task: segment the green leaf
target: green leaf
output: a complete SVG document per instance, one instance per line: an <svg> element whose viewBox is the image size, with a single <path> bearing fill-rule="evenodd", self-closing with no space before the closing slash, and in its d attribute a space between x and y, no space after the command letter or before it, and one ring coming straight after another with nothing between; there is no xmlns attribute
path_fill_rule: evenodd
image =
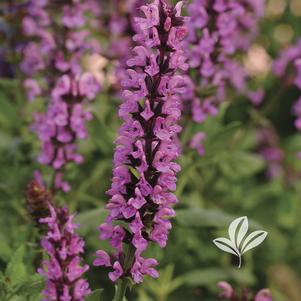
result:
<svg viewBox="0 0 301 301"><path fill-rule="evenodd" d="M3 300L6 293L6 284L3 278L1 276L0 281L0 296L1 300Z"/></svg>
<svg viewBox="0 0 301 301"><path fill-rule="evenodd" d="M98 289L94 291L86 298L86 301L101 301L101 297L103 290L104 289Z"/></svg>
<svg viewBox="0 0 301 301"><path fill-rule="evenodd" d="M130 166L128 166L129 170L136 178L137 179L141 178L140 177L140 175L138 171L134 168Z"/></svg>
<svg viewBox="0 0 301 301"><path fill-rule="evenodd" d="M18 143L17 139L16 139L7 133L0 131L0 148L1 152L2 150L6 151L10 151L10 148L12 148L12 146L17 144Z"/></svg>
<svg viewBox="0 0 301 301"><path fill-rule="evenodd" d="M181 226L194 228L195 227L208 227L223 228L227 229L229 225L235 218L235 216L216 209L211 209L195 207L184 209L178 209L176 212L176 220ZM261 225L251 220L250 221L250 228L252 229L261 227Z"/></svg>
<svg viewBox="0 0 301 301"><path fill-rule="evenodd" d="M181 225L187 227L219 227L217 228L227 227L229 223L233 220L233 216L218 210L210 209L198 208L194 208L182 209L177 209L176 221Z"/></svg>
<svg viewBox="0 0 301 301"><path fill-rule="evenodd" d="M4 235L1 234L0 237L0 259L1 259L6 262L8 261L12 253L12 251L7 242L4 236Z"/></svg>
<svg viewBox="0 0 301 301"><path fill-rule="evenodd" d="M215 134L211 136L209 136L207 141L205 141L205 143L206 149L208 153L212 152L213 150L220 151L229 141L235 135L239 129L241 125L239 122L234 122L230 124L223 128Z"/></svg>
<svg viewBox="0 0 301 301"><path fill-rule="evenodd" d="M12 256L11 259L6 268L5 275L9 280L12 285L18 284L19 283L24 280L27 274L26 272L26 268L23 261L24 257L25 250L24 246L20 246Z"/></svg>
<svg viewBox="0 0 301 301"><path fill-rule="evenodd" d="M235 153L226 154L226 156L220 162L220 167L224 174L230 178L237 178L251 176L262 170L264 167L264 160L258 155L249 153L241 152L237 152Z"/></svg>
<svg viewBox="0 0 301 301"><path fill-rule="evenodd" d="M17 113L16 106L15 106L8 100L6 95L2 92L0 94L0 123L1 123L8 127L18 127L20 124L20 119Z"/></svg>
<svg viewBox="0 0 301 301"><path fill-rule="evenodd" d="M234 280L240 283L247 284L253 284L255 280L253 275L249 271L245 270L238 270L235 268L224 268L226 269L218 268L203 268L205 269L195 270L183 275L182 279L185 284L189 286L207 286L212 284L216 284L220 281Z"/></svg>
<svg viewBox="0 0 301 301"><path fill-rule="evenodd" d="M44 281L43 277L38 274L37 274L30 277L24 281L19 284L17 289L16 294L21 295L28 295L32 296L40 293L42 290L44 286Z"/></svg>
<svg viewBox="0 0 301 301"><path fill-rule="evenodd" d="M78 231L81 235L83 235L93 231L103 222L104 222L105 218L107 215L107 211L104 209L94 209L83 212L77 215L75 219L75 222L80 224L81 225Z"/></svg>

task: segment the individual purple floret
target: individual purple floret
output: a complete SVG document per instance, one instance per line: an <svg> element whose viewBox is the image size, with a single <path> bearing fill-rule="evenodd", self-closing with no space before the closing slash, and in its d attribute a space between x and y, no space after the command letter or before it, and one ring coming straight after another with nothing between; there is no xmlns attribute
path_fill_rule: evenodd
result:
<svg viewBox="0 0 301 301"><path fill-rule="evenodd" d="M205 149L203 143L203 142L206 138L206 134L203 132L198 132L198 133L194 135L190 143L190 148L197 150L197 151L201 157L202 156L205 154Z"/></svg>
<svg viewBox="0 0 301 301"><path fill-rule="evenodd" d="M147 248L150 242L154 242L162 248L166 246L169 231L172 223L167 219L176 215L171 206L177 202L176 196L172 193L176 188L176 173L180 170L180 166L174 162L179 155L179 147L177 141L177 135L182 129L177 123L181 115L181 103L177 94L182 91L183 77L175 74L177 70L186 70L187 66L180 43L188 31L184 25L186 18L180 15L182 2L178 2L175 8L169 6L162 0L155 0L152 4L143 5L140 9L145 16L135 18L137 33L134 37L134 41L139 45L133 48L133 55L127 62L128 66L127 77L123 82L123 101L119 109L119 115L123 120L116 143L112 184L111 188L107 193L112 197L106 207L110 212L104 224L100 226L100 239L110 241L111 246L116 250L112 257L103 251L98 251L94 264L112 267L113 271L109 273L110 280L115 281L121 277L129 276L137 283L142 282L144 276L158 277L158 272L154 269L158 262L152 258L145 258L141 255ZM127 223L128 227L118 224L118 220ZM126 254L124 250L124 244L128 245Z"/></svg>
<svg viewBox="0 0 301 301"><path fill-rule="evenodd" d="M219 295L220 298L231 301L273 301L272 296L270 290L265 288L265 289L260 290L255 296L247 289L243 289L243 291L239 294L235 291L229 283L224 281L222 281L218 283L218 287L221 291Z"/></svg>
<svg viewBox="0 0 301 301"><path fill-rule="evenodd" d="M235 0L231 1L219 0L192 0L188 7L188 12L191 17L188 23L189 34L185 41L185 46L190 66L189 75L187 79L187 90L185 91L183 99L190 101L191 112L193 120L198 123L202 122L209 116L215 116L218 112L219 105L226 99L227 89L232 88L240 94L246 95L252 103L259 105L263 97L263 91L250 91L247 84L247 74L238 56L243 52L246 51L256 36L257 30L257 24L264 11L264 0Z"/></svg>
<svg viewBox="0 0 301 301"><path fill-rule="evenodd" d="M66 192L70 190L70 184L63 179L63 170L70 161L80 165L84 158L77 152L77 140L87 139L86 121L92 120L92 114L85 109L85 104L95 98L100 86L92 74L84 71L81 65L82 55L100 52L100 48L96 41L90 37L88 12L93 8L94 14L100 14L95 7L96 1L67 1L60 6L54 2L47 0L40 1L36 0L30 0L27 9L28 14L23 19L23 31L30 41L26 45L23 50L23 61L20 67L28 77L23 83L28 95L28 99L32 101L38 96L42 97L47 108L45 112L35 113L33 129L37 134L41 142L41 150L38 160L42 164L51 166L54 170L54 188L62 190ZM53 18L54 12L57 18Z"/></svg>
<svg viewBox="0 0 301 301"><path fill-rule="evenodd" d="M79 225L73 223L74 215L69 215L67 208L56 208L49 204L50 216L40 219L40 223L47 225L48 231L46 235L41 241L41 245L48 255L48 259L43 261L42 267L37 271L46 278L46 287L43 293L44 297L43 301L84 301L86 296L87 296L91 293L88 282L82 278L83 274L89 269L89 265L82 265L81 255L84 251L84 241L75 233L75 229L79 227Z"/></svg>

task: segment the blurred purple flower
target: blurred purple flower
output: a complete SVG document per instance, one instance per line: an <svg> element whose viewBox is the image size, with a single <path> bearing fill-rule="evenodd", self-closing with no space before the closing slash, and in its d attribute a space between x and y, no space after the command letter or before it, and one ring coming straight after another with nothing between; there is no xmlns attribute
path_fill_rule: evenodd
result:
<svg viewBox="0 0 301 301"><path fill-rule="evenodd" d="M194 121L201 123L206 119L208 115L216 115L218 111L218 107L226 98L226 90L231 87L241 94L246 95L255 106L259 105L263 98L264 94L262 90L254 91L248 90L247 83L248 76L241 63L237 58L237 54L244 52L250 45L256 36L257 32L257 23L262 16L264 11L264 0L253 1L249 0L236 1L208 0L193 0L188 6L188 12L191 20L188 23L189 33L184 43L189 62L190 70L191 82L187 82L188 86L186 90L183 94L183 99L190 101L191 112Z"/></svg>
<svg viewBox="0 0 301 301"><path fill-rule="evenodd" d="M294 85L299 89L299 92L301 92L301 38L295 44L288 47L286 49L282 50L278 58L274 61L273 68L274 74L279 77L283 77L288 73L292 73L293 81ZM296 115L295 126L298 131L301 131L301 95L297 100L292 110L295 117Z"/></svg>
<svg viewBox="0 0 301 301"><path fill-rule="evenodd" d="M229 283L224 281L222 281L217 284L218 287L221 291L219 295L220 298L225 299L231 301L273 301L271 293L268 288L267 290L266 288L261 290L255 296L248 289L244 289L239 293L237 293Z"/></svg>
<svg viewBox="0 0 301 301"><path fill-rule="evenodd" d="M30 0L27 6L27 14L23 20L23 31L30 41L25 46L23 50L23 61L20 67L28 77L24 82L29 101L33 101L36 96L43 95L47 108L45 112L35 113L33 128L41 141L41 152L38 159L40 163L51 166L55 173L53 182L56 189L60 189L66 192L70 190L70 185L63 178L63 170L70 161L79 164L83 162L83 157L77 153L77 147L76 140L81 139L86 139L88 135L85 124L92 119L92 114L85 109L85 103L89 100L93 100L101 87L92 74L83 71L81 64L81 58L86 53L92 53L99 50L99 46L95 45L95 41L90 38L86 14L98 4L92 0L87 2L82 0L70 2L62 7L62 12L58 9L56 25L54 30L51 13L56 5L47 0L41 1ZM93 14L98 15L100 10L94 9Z"/></svg>
<svg viewBox="0 0 301 301"><path fill-rule="evenodd" d="M197 150L200 156L203 156L205 154L205 150L203 144L204 139L206 138L206 134L202 132L198 132L200 133L195 134L192 139L190 143L190 147Z"/></svg>
<svg viewBox="0 0 301 301"><path fill-rule="evenodd" d="M27 92L27 96L29 101L33 101L37 96L41 95L42 91L41 87L39 85L36 80L28 78L24 82L24 86Z"/></svg>
<svg viewBox="0 0 301 301"><path fill-rule="evenodd" d="M234 291L232 287L228 282L222 281L220 282L219 282L217 286L218 286L218 287L221 291L219 295L219 297L229 299L231 299L234 294Z"/></svg>
<svg viewBox="0 0 301 301"><path fill-rule="evenodd" d="M284 153L279 144L279 139L275 130L272 128L264 127L266 128L260 128L257 132L257 138L259 153L267 163L267 175L271 180L279 176L283 173L283 167Z"/></svg>
<svg viewBox="0 0 301 301"><path fill-rule="evenodd" d="M270 289L263 289L259 291L256 295L254 301L273 301L272 296L269 290Z"/></svg>

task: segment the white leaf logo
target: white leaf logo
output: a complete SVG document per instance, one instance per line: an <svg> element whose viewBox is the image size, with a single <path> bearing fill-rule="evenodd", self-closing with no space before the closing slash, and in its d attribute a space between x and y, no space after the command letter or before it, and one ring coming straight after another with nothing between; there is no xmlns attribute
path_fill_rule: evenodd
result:
<svg viewBox="0 0 301 301"><path fill-rule="evenodd" d="M228 230L229 238L230 239L221 237L214 239L213 242L218 248L224 251L232 254L238 257L239 261L238 268L242 267L241 266L241 258L243 254L252 249L256 247L262 243L266 237L268 233L265 231L260 230L252 232L246 237L245 237L247 233L248 229L248 218L245 216L236 219L233 221L231 223Z"/></svg>

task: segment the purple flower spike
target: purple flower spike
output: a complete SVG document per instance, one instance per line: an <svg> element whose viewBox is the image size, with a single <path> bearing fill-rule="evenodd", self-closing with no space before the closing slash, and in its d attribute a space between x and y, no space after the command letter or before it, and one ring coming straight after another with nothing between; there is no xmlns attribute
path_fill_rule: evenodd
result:
<svg viewBox="0 0 301 301"><path fill-rule="evenodd" d="M43 266L38 271L47 279L46 284L46 288L43 292L44 298L45 301L61 300L66 301L84 301L86 296L87 296L91 293L88 282L81 276L89 269L89 265L81 265L81 255L84 251L84 241L75 233L75 229L80 225L74 224L73 220L74 216L69 214L67 208L56 208L49 204L50 216L40 219L40 224L46 224L48 228L48 234L43 238L41 243L49 258L48 260L43 261Z"/></svg>
<svg viewBox="0 0 301 301"><path fill-rule="evenodd" d="M246 96L254 105L258 106L264 97L263 90L253 91L249 90L247 83L248 76L241 62L237 58L237 54L245 52L248 48L256 36L257 32L257 23L263 14L264 6L264 0L235 0L231 1L217 0L192 0L188 7L188 12L191 17L188 23L189 33L184 43L190 69L191 80L186 81L186 89L183 94L183 99L190 101L191 113L192 117L195 122L200 123L204 122L208 116L213 116L217 114L219 105L226 99L226 92L229 87Z"/></svg>
<svg viewBox="0 0 301 301"><path fill-rule="evenodd" d="M156 0L152 3L141 7L144 17L135 18L137 33L134 37L134 41L138 44L133 50L133 55L127 62L128 66L127 77L123 82L123 101L119 109L119 115L123 120L116 143L112 184L111 188L107 193L112 197L106 207L110 212L105 223L100 226L100 239L108 239L115 252L110 258L103 251L99 251L94 264L108 266L112 264L113 271L109 273L110 280L114 281L124 276L131 276L135 283L142 282L145 274L155 278L159 276L154 267L159 263L153 258L143 258L142 254L151 242L158 244L163 249L166 245L171 224L169 218L175 215L174 211L169 207L178 201L172 191L176 190L176 173L180 170L180 166L174 162L179 155L179 148L177 142L177 135L182 129L177 123L181 115L181 103L178 95L182 90L182 86L185 80L181 75L176 74L176 70L186 70L187 66L181 47L181 43L187 31L184 25L186 18L180 16L181 1L174 8L169 6L162 0ZM116 221L122 221L128 223L128 228L116 225ZM126 255L123 246L127 244L128 253Z"/></svg>
<svg viewBox="0 0 301 301"><path fill-rule="evenodd" d="M23 61L20 67L28 77L24 82L25 87L29 101L33 101L38 95L45 101L46 111L35 114L33 128L41 142L41 150L38 160L41 164L50 166L54 171L54 188L68 192L71 188L68 182L63 179L63 172L67 164L71 162L78 164L82 163L84 158L77 152L77 140L86 139L88 135L86 127L86 122L92 119L92 114L85 109L85 104L94 99L100 88L100 85L92 74L86 72L82 69L81 62L83 55L98 52L100 47L94 41L89 38L90 33L87 29L89 19L86 15L94 2L93 11L96 16L100 12L94 8L97 4L94 0L88 1L69 1L61 7L49 0L39 1L29 0L27 6L27 14L24 18L22 23L25 36L31 41L26 44L23 50ZM57 12L56 18L52 18L53 11Z"/></svg>

